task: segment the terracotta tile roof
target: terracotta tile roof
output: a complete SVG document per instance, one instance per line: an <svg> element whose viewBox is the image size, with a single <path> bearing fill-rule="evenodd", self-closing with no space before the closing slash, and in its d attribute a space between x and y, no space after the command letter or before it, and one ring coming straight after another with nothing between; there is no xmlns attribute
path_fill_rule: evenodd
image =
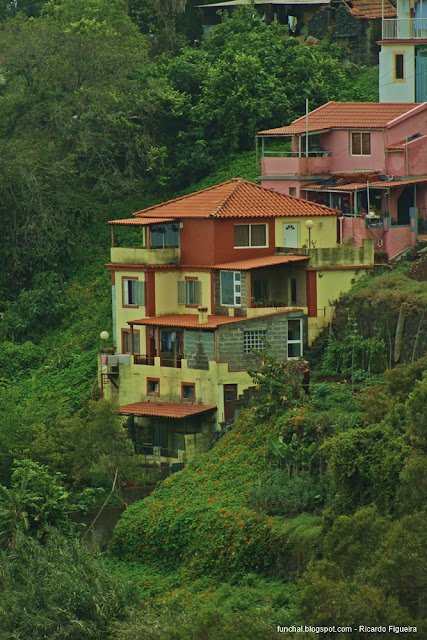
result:
<svg viewBox="0 0 427 640"><path fill-rule="evenodd" d="M389 122L419 106L419 103L383 103L329 102L309 113L308 118L308 131L313 132L339 128L352 129L384 129ZM261 131L258 135L285 135L300 134L306 132L306 116L302 116L287 126Z"/></svg>
<svg viewBox="0 0 427 640"><path fill-rule="evenodd" d="M121 225L125 226L130 225L146 225L164 223L168 222L172 222L175 220L172 218L130 218L126 219L121 219L109 221L108 220L108 224Z"/></svg>
<svg viewBox="0 0 427 640"><path fill-rule="evenodd" d="M186 218L257 218L280 217L308 217L315 216L336 215L336 210L272 190L239 178L234 178L226 182L166 202L132 214L138 218L147 218L152 219L157 217Z"/></svg>
<svg viewBox="0 0 427 640"><path fill-rule="evenodd" d="M213 405L200 405L173 403L154 402L138 402L126 405L120 406L120 413L128 415L154 416L172 418L183 418L214 410L217 408Z"/></svg>
<svg viewBox="0 0 427 640"><path fill-rule="evenodd" d="M231 323L247 321L255 319L251 317L237 317L208 315L208 322L204 324L200 324L198 314L176 314L172 315L144 318L132 321L128 321L128 325L144 325L164 327L183 328L193 328L207 330L215 329L222 325ZM296 307L289 307L284 310L283 309L279 312L268 313L256 316L257 319L268 316L292 312L301 309Z"/></svg>
<svg viewBox="0 0 427 640"><path fill-rule="evenodd" d="M386 147L386 150L390 150L394 151L396 150L398 151L403 150L404 146L404 141L400 141L402 142L392 144Z"/></svg>
<svg viewBox="0 0 427 640"><path fill-rule="evenodd" d="M345 0L346 3L350 10L350 12L356 19L376 19L382 17L382 0ZM384 0L384 17L388 18L392 18L396 17L396 8L391 5L388 0Z"/></svg>
<svg viewBox="0 0 427 640"><path fill-rule="evenodd" d="M214 269L231 270L249 270L262 267L297 262L309 260L309 256L283 255L273 255L264 257L249 259L221 264L217 264L213 266Z"/></svg>

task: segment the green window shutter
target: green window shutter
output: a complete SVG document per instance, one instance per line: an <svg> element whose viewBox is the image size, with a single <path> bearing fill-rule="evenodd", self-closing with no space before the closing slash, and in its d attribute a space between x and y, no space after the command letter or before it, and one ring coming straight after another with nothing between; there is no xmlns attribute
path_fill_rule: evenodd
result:
<svg viewBox="0 0 427 640"><path fill-rule="evenodd" d="M128 292L129 280L127 279L123 279L123 304L125 305L129 305L129 297Z"/></svg>
<svg viewBox="0 0 427 640"><path fill-rule="evenodd" d="M200 305L201 303L201 282L199 281L194 281L194 296L195 304Z"/></svg>
<svg viewBox="0 0 427 640"><path fill-rule="evenodd" d="M178 304L181 305L185 305L186 303L186 282L184 281L178 281Z"/></svg>
<svg viewBox="0 0 427 640"><path fill-rule="evenodd" d="M141 306L145 305L145 282L141 281L137 281L136 290L136 297L137 305Z"/></svg>

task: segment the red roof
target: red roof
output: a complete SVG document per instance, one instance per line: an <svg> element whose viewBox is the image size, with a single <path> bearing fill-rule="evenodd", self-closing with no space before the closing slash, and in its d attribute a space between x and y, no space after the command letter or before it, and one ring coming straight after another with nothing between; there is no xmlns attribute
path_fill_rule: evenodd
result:
<svg viewBox="0 0 427 640"><path fill-rule="evenodd" d="M328 102L308 114L308 131L313 132L339 128L350 129L383 129L390 122L396 118L405 114L418 107L420 103L385 103L339 102ZM307 127L306 116L302 116L291 123L291 125L257 132L261 135L291 135L304 133Z"/></svg>
<svg viewBox="0 0 427 640"><path fill-rule="evenodd" d="M209 315L207 323L200 324L198 314L175 314L164 316L143 318L138 320L128 321L128 325L139 325L160 326L178 328L194 328L206 330L215 329L224 324L247 321L267 316L277 315L292 312L301 308L289 307L284 310L282 309L278 312L259 315L255 317L240 317Z"/></svg>
<svg viewBox="0 0 427 640"><path fill-rule="evenodd" d="M180 197L132 214L138 218L154 220L158 217L185 218L258 218L281 217L303 217L337 215L337 211L328 207L307 201L272 190L239 178L234 178L228 181L200 191Z"/></svg>
<svg viewBox="0 0 427 640"><path fill-rule="evenodd" d="M269 266L304 261L309 260L309 256L289 255L275 255L249 259L214 265L213 269L232 270L249 270Z"/></svg>
<svg viewBox="0 0 427 640"><path fill-rule="evenodd" d="M108 220L108 224L121 225L146 225L164 223L168 222L172 222L175 220L171 218L132 218L128 219L121 219L109 221Z"/></svg>
<svg viewBox="0 0 427 640"><path fill-rule="evenodd" d="M154 416L172 418L183 418L203 413L209 411L215 410L217 406L211 405L199 405L174 403L150 402L138 402L126 405L120 406L120 413L128 415Z"/></svg>
<svg viewBox="0 0 427 640"><path fill-rule="evenodd" d="M396 17L396 8L391 5L388 0L384 0L382 9L382 0L345 0L350 9L350 13L357 19L374 19L381 18L383 15L387 18L392 18Z"/></svg>

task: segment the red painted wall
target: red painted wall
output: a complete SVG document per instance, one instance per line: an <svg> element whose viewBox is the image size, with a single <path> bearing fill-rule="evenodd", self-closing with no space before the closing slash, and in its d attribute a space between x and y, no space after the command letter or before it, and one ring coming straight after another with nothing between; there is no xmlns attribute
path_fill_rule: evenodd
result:
<svg viewBox="0 0 427 640"><path fill-rule="evenodd" d="M184 219L182 222L183 226L180 233L181 245L181 260L183 265L212 265L214 262L214 220L206 219Z"/></svg>
<svg viewBox="0 0 427 640"><path fill-rule="evenodd" d="M275 251L275 223L274 219L262 218L237 218L233 219L215 220L215 237L214 256L215 264L273 255ZM246 223L251 224L268 224L268 242L269 246L264 248L244 248L234 249L234 224L244 224Z"/></svg>

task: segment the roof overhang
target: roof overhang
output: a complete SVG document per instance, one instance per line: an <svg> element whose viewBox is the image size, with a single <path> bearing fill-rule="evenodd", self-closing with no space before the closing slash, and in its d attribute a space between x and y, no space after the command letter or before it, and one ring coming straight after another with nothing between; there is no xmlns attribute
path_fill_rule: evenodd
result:
<svg viewBox="0 0 427 640"><path fill-rule="evenodd" d="M170 418L179 419L191 417L215 410L218 408L214 405L201 405L178 403L147 402L138 402L120 406L120 413L124 415L147 416Z"/></svg>
<svg viewBox="0 0 427 640"><path fill-rule="evenodd" d="M275 255L263 257L243 260L213 265L212 268L219 270L239 270L246 271L258 268L300 262L309 260L310 256L292 255ZM288 222L292 225L292 220ZM337 216L339 213L337 210Z"/></svg>
<svg viewBox="0 0 427 640"><path fill-rule="evenodd" d="M180 314L143 318L126 322L131 326L152 326L169 328L174 329L186 329L213 330L225 324L248 322L262 317L273 316L298 312L302 313L301 307L286 307L285 309L281 308L277 311L251 317L243 316L230 316L208 315L207 322L200 323L199 314Z"/></svg>
<svg viewBox="0 0 427 640"><path fill-rule="evenodd" d="M153 224L159 224L163 223L176 222L176 219L172 218L155 218L153 217L149 218L137 217L133 217L135 218L112 220L114 221L108 221L108 224L114 225L131 226L145 226Z"/></svg>

